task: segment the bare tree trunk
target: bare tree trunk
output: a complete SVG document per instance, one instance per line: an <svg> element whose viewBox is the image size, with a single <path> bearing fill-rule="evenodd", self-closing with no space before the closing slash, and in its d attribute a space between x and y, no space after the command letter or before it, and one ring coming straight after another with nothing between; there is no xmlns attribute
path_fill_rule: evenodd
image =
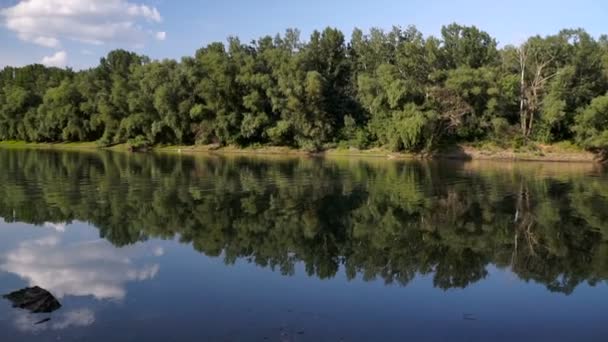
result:
<svg viewBox="0 0 608 342"><path fill-rule="evenodd" d="M525 73L527 58L526 48L525 45L521 45L518 50L520 67L521 72L520 77L520 123L523 137L526 137L527 126L526 99L526 90Z"/></svg>
<svg viewBox="0 0 608 342"><path fill-rule="evenodd" d="M528 118L527 123L528 127L525 136L526 140L526 142L531 135L534 119L534 115L537 108L538 95L535 86L533 86L531 92L532 90L532 94L530 102L533 104L529 106L527 114Z"/></svg>
<svg viewBox="0 0 608 342"><path fill-rule="evenodd" d="M527 142L532 133L536 112L540 109L543 92L547 83L556 73L544 76L545 69L553 60L553 56L543 61L539 61L538 53L534 55L534 60L529 61L529 48L524 43L518 50L520 69L520 123L523 137ZM526 81L526 67L532 70L533 79Z"/></svg>

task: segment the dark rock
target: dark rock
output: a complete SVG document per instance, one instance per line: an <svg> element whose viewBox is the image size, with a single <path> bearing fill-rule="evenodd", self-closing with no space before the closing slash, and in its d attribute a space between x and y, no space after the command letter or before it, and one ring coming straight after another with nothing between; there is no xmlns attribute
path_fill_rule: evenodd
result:
<svg viewBox="0 0 608 342"><path fill-rule="evenodd" d="M62 307L58 300L48 291L37 286L29 288L25 288L2 296L12 302L13 306L14 307L28 310L33 313L49 313L57 310Z"/></svg>

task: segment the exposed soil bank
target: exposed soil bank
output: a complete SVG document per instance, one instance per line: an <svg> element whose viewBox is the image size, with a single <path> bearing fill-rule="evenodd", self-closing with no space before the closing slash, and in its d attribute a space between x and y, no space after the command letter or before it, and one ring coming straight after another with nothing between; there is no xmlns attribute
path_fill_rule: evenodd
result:
<svg viewBox="0 0 608 342"><path fill-rule="evenodd" d="M533 151L517 151L510 149L482 149L471 146L463 145L458 145L445 150L436 154L436 157L443 158L477 160L503 160L526 161L564 162L602 162L594 153L586 151L569 149L565 149L551 145L540 145L536 146L537 150Z"/></svg>
<svg viewBox="0 0 608 342"><path fill-rule="evenodd" d="M378 148L362 150L352 148L348 149L330 149L312 153L307 151L285 147L240 148L231 146L221 147L210 145L204 146L180 146L160 147L155 149L156 152L189 153L247 154L301 155L318 156L343 156L366 157L375 157L391 159L424 159L435 158L469 160L499 160L522 161L569 162L600 162L595 154L585 151L569 150L549 145L537 146L538 150L531 152L525 152L508 149L482 149L466 145L457 145L432 154L397 153Z"/></svg>

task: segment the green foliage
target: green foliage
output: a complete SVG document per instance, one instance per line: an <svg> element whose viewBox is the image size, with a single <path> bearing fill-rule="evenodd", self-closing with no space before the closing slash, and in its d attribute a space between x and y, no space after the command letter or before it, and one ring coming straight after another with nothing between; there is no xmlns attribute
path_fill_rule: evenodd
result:
<svg viewBox="0 0 608 342"><path fill-rule="evenodd" d="M465 66L472 68L478 68L487 65L491 65L498 62L498 53L496 40L487 33L478 29L474 26L469 27L463 26L454 23L447 26L442 27L441 32L443 40L443 57L448 68L455 68Z"/></svg>
<svg viewBox="0 0 608 342"><path fill-rule="evenodd" d="M595 98L580 114L576 120L576 126L573 128L576 133L576 138L578 143L585 148L602 150L604 151L608 150L608 95Z"/></svg>
<svg viewBox="0 0 608 342"><path fill-rule="evenodd" d="M80 108L83 98L76 86L71 80L64 80L58 87L50 88L44 96L42 105L38 106L38 113L40 122L37 137L32 140L47 141L82 141L86 139L90 125L87 113L82 112Z"/></svg>
<svg viewBox="0 0 608 342"><path fill-rule="evenodd" d="M517 139L518 126L524 143L530 139L552 142L575 139L575 124L586 120L577 118L584 108L608 91L608 40L605 36L597 40L581 29L568 29L546 37L532 36L518 49L510 45L498 50L495 38L474 26L451 24L442 28L440 37L426 37L414 27L393 27L389 32L373 27L367 33L355 28L348 43L340 30L329 28L313 32L307 41L300 40L300 31L292 29L274 37L266 36L247 44L232 36L224 43L214 42L196 51L195 55L181 60L152 61L147 57L123 50L112 51L94 68L77 72L35 65L19 68L7 67L0 71L0 140L18 140L48 142L71 141L96 141L102 146L138 141L148 144L233 144L244 146L273 144L316 150L339 142L356 148L387 147L396 150L421 151L449 142ZM521 116L520 101L526 99L527 114ZM519 55L524 48L528 59L521 67ZM524 72L524 84L531 85L521 93L521 68Z"/></svg>
<svg viewBox="0 0 608 342"><path fill-rule="evenodd" d="M456 130L457 134L463 138L470 139L486 135L490 127L493 118L503 115L504 112L499 111L498 104L502 100L497 79L497 72L493 69L483 67L483 68L474 69L467 66L448 71L445 88L453 93L468 105L471 110L463 119L462 123Z"/></svg>
<svg viewBox="0 0 608 342"><path fill-rule="evenodd" d="M432 146L433 142L433 127L434 121L437 117L436 113L429 111L423 111L413 104L409 104L400 111L393 111L391 117L387 123L387 137L390 148L394 151L406 150L407 151L419 151L425 148Z"/></svg>
<svg viewBox="0 0 608 342"><path fill-rule="evenodd" d="M150 141L146 139L147 138L141 135L137 135L136 137L128 140L127 142L131 150L142 150L147 148L151 145Z"/></svg>
<svg viewBox="0 0 608 342"><path fill-rule="evenodd" d="M496 140L499 141L505 140L505 138L510 138L510 127L511 127L506 119L501 117L497 117L492 119L491 123L492 125L492 132L491 137Z"/></svg>

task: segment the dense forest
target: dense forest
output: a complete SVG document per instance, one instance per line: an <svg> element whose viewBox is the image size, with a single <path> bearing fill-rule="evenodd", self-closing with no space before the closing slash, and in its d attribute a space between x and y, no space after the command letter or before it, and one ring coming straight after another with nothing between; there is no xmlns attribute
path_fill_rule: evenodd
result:
<svg viewBox="0 0 608 342"><path fill-rule="evenodd" d="M136 146L166 144L281 145L313 150L334 146L365 148L380 146L397 151L426 151L442 145L463 142L492 141L505 146L520 146L533 142L570 141L588 150L603 151L608 144L608 36L593 37L581 29L568 29L547 37L533 36L518 46L498 47L496 39L475 27L453 24L442 27L440 37L425 37L414 26L389 30L371 29L367 34L355 28L348 43L343 32L331 28L313 32L307 41L301 40L299 30L289 29L282 35L263 37L246 45L233 36L226 43L212 43L178 62L173 60L154 61L145 56L122 50L111 51L95 68L79 71L32 65L19 68L7 67L0 72L0 140L19 140L40 142L95 141L104 146L126 142Z"/></svg>
<svg viewBox="0 0 608 342"><path fill-rule="evenodd" d="M311 276L330 278L343 271L349 278L380 279L405 286L417 275L431 275L435 286L442 289L465 287L486 277L492 267L507 268L522 279L544 284L549 290L569 294L582 282L594 284L608 280L608 189L606 177L589 177L590 166L524 164L515 166L504 163L478 166L459 162L388 162L381 160L324 160L313 158L252 159L214 156L196 158L189 156L128 154L107 152L89 153L0 150L0 216L4 221L38 224L83 221L95 226L101 236L119 247L152 238L176 239L209 256L224 258L226 264L245 259L291 276L300 262Z"/></svg>

